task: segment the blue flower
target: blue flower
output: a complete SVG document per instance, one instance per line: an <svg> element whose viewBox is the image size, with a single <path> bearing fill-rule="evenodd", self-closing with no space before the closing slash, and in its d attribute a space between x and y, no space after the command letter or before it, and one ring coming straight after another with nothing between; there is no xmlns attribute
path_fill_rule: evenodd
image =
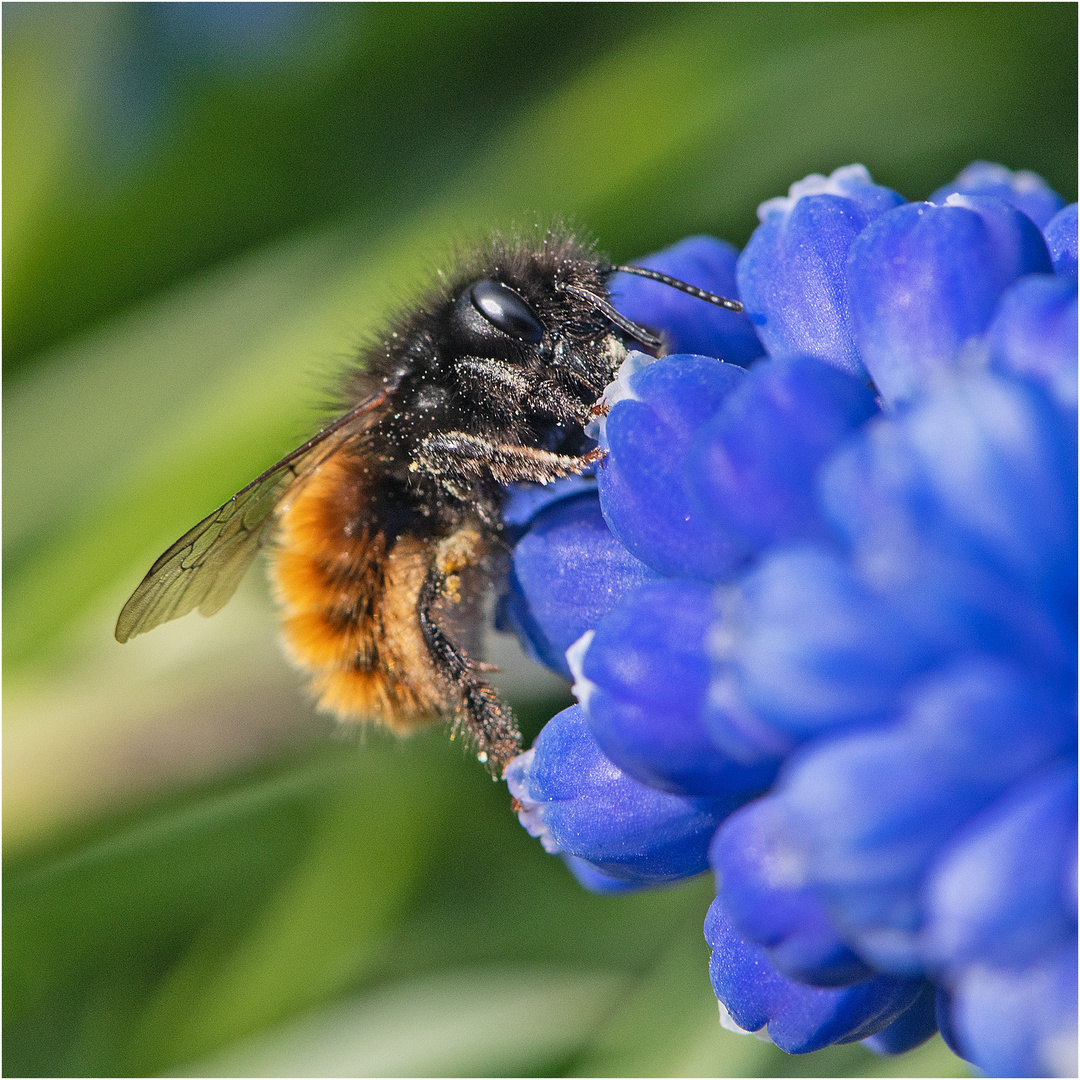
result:
<svg viewBox="0 0 1080 1080"><path fill-rule="evenodd" d="M570 478L567 482L539 489L547 497L541 502L526 490L513 493L507 508L508 522L524 532L516 543L516 556L505 596L501 597L496 626L515 631L531 655L563 676L571 676L565 657L567 648L598 621L624 595L658 575L628 551L612 535L602 515L595 484L584 478Z"/></svg>
<svg viewBox="0 0 1080 1080"><path fill-rule="evenodd" d="M997 163L978 161L967 166L953 181L934 192L929 201L941 205L953 194L991 196L1005 201L1029 217L1037 227L1043 228L1064 205L1064 201L1039 175L1027 170L1014 172Z"/></svg>
<svg viewBox="0 0 1080 1080"><path fill-rule="evenodd" d="M1076 1071L1076 476L1077 340L1076 213L1037 177L978 162L924 203L907 203L856 166L809 178L760 209L761 224L737 262L737 287L767 354L746 369L746 325L712 318L681 293L667 300L634 285L616 296L626 315L663 330L677 353L658 359L633 353L606 392L595 434L607 454L595 476L511 499L513 570L506 612L534 655L573 677L580 705L557 716L506 773L524 824L590 888L604 893L663 883L713 867L718 893L705 924L724 1023L767 1036L793 1054L857 1039L879 1053L902 1053L940 1029L952 1048L993 1075L1046 1075ZM714 291L731 291L731 250L698 237L647 262Z"/></svg>
<svg viewBox="0 0 1080 1080"><path fill-rule="evenodd" d="M807 985L784 977L769 964L762 949L744 940L731 926L719 901L714 901L705 920L705 936L713 951L710 964L710 979L729 1023L724 1025L748 1032L766 1031L772 1042L789 1053L805 1053L830 1045L859 1041L884 1031L914 1005L925 987L924 980L884 975L860 979L842 987L826 988Z"/></svg>
<svg viewBox="0 0 1080 1080"><path fill-rule="evenodd" d="M712 740L704 718L711 673L705 642L715 617L711 588L698 583L667 580L639 588L612 609L580 644L569 651L576 677L575 692L588 709L588 727L603 753L629 775L656 789L686 796L713 797L736 794L746 797L767 788L777 771L771 760L747 764L724 753Z"/></svg>
<svg viewBox="0 0 1080 1080"><path fill-rule="evenodd" d="M856 376L864 373L863 365L853 338L844 269L851 243L871 221L904 201L897 193L874 184L864 166L855 165L835 170L828 178L815 174L791 186L788 197L768 200L758 210L761 223L740 257L738 267L739 295L770 356L812 355Z"/></svg>
<svg viewBox="0 0 1080 1080"><path fill-rule="evenodd" d="M1077 280L1078 221L1078 204L1073 203L1057 213L1044 228L1044 235L1053 265L1055 274L1071 279L1075 284Z"/></svg>
<svg viewBox="0 0 1080 1080"><path fill-rule="evenodd" d="M744 369L703 356L675 356L651 365L643 354L632 353L604 402L612 408L599 427L599 442L608 455L597 477L601 509L615 537L641 561L662 575L710 581L720 580L739 567L746 550L726 527L715 522L696 498L683 464L699 427L717 414L724 400L748 377Z"/></svg>
<svg viewBox="0 0 1080 1080"><path fill-rule="evenodd" d="M1049 272L1053 269L1043 237L1028 217L1002 201L988 196L950 195L944 204L911 203L879 217L852 242L847 269L853 335L861 358L883 398L891 404L910 400L927 387L939 370L952 366L964 346L986 330L1002 292L1024 274Z"/></svg>
<svg viewBox="0 0 1080 1080"><path fill-rule="evenodd" d="M520 819L532 836L538 836L549 853L563 853L587 864L606 877L645 885L673 881L702 872L708 867L707 849L717 826L732 807L732 798L688 798L663 792L635 781L605 757L590 732L579 705L562 711L545 726L533 748L516 758L507 768L505 776L512 796L518 802Z"/></svg>
<svg viewBox="0 0 1080 1080"><path fill-rule="evenodd" d="M1078 333L1077 280L1074 272L1071 276L1030 275L1020 280L1003 295L985 337L990 369L1005 374L1011 374L1039 383L1061 406L1075 408L1077 404L1077 337ZM1074 212L1073 220L1074 234L1076 221Z"/></svg>

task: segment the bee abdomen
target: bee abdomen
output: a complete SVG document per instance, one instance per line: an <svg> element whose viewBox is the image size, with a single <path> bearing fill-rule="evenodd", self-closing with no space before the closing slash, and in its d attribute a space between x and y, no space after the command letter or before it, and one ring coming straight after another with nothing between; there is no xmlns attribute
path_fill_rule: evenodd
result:
<svg viewBox="0 0 1080 1080"><path fill-rule="evenodd" d="M361 465L342 453L330 458L279 513L278 542L271 561L271 578L281 607L285 649L294 664L307 673L319 708L345 721L375 721L401 733L455 710L455 696L432 666L416 613L421 589L433 555L432 545L407 535L390 542L369 513Z"/></svg>

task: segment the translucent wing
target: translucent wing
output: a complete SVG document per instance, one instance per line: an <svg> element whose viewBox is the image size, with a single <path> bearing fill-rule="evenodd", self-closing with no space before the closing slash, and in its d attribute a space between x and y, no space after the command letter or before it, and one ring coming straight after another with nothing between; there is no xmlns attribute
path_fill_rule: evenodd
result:
<svg viewBox="0 0 1080 1080"><path fill-rule="evenodd" d="M230 599L268 534L275 508L293 487L311 474L319 465L362 430L361 418L377 409L388 397L383 391L363 401L259 476L179 539L159 557L123 607L114 632L120 643L198 608L203 615L213 615Z"/></svg>

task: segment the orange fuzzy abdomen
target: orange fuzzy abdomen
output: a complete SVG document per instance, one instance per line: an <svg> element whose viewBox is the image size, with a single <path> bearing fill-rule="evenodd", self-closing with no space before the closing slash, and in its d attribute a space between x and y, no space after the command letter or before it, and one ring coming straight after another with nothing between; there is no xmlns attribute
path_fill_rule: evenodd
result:
<svg viewBox="0 0 1080 1080"><path fill-rule="evenodd" d="M368 511L367 476L359 458L340 452L329 458L280 509L277 546L271 557L271 577L279 605L286 648L293 662L308 673L319 707L343 720L375 720L401 733L455 709L456 695L434 669L421 631L417 608L420 592L432 561L432 545L407 535L390 544Z"/></svg>

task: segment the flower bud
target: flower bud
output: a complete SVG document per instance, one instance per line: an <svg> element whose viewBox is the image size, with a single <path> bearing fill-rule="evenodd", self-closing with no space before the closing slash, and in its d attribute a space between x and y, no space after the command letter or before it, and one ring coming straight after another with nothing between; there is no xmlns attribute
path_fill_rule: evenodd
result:
<svg viewBox="0 0 1080 1080"><path fill-rule="evenodd" d="M1052 267L1043 237L1028 217L998 199L952 194L943 207L928 203L911 203L886 213L870 225L851 246L847 275L854 338L865 365L887 405L910 401L935 383L937 373L957 365L962 347L986 331L1003 290L1024 273L1051 273Z"/></svg>
<svg viewBox="0 0 1080 1080"><path fill-rule="evenodd" d="M763 344L772 357L810 355L856 376L864 376L864 367L851 331L847 294L846 259L851 243L873 219L904 201L896 192L874 184L867 170L859 164L837 169L828 178L815 174L790 186L788 197L769 200L758 208L760 223L738 261L739 294Z"/></svg>
<svg viewBox="0 0 1080 1080"><path fill-rule="evenodd" d="M697 874L708 868L707 851L713 832L733 806L723 800L686 798L658 791L634 780L605 757L591 735L579 705L559 712L544 726L533 747L513 760L504 773L511 795L518 801L520 822L532 836L540 838L546 851L569 855L584 860L609 877L642 884L656 884Z"/></svg>
<svg viewBox="0 0 1080 1080"><path fill-rule="evenodd" d="M997 197L1027 215L1038 228L1043 229L1064 204L1064 200L1037 174L1028 170L1013 171L1002 165L983 161L976 161L965 167L952 183L945 185L934 192L929 201L941 205L953 194Z"/></svg>

